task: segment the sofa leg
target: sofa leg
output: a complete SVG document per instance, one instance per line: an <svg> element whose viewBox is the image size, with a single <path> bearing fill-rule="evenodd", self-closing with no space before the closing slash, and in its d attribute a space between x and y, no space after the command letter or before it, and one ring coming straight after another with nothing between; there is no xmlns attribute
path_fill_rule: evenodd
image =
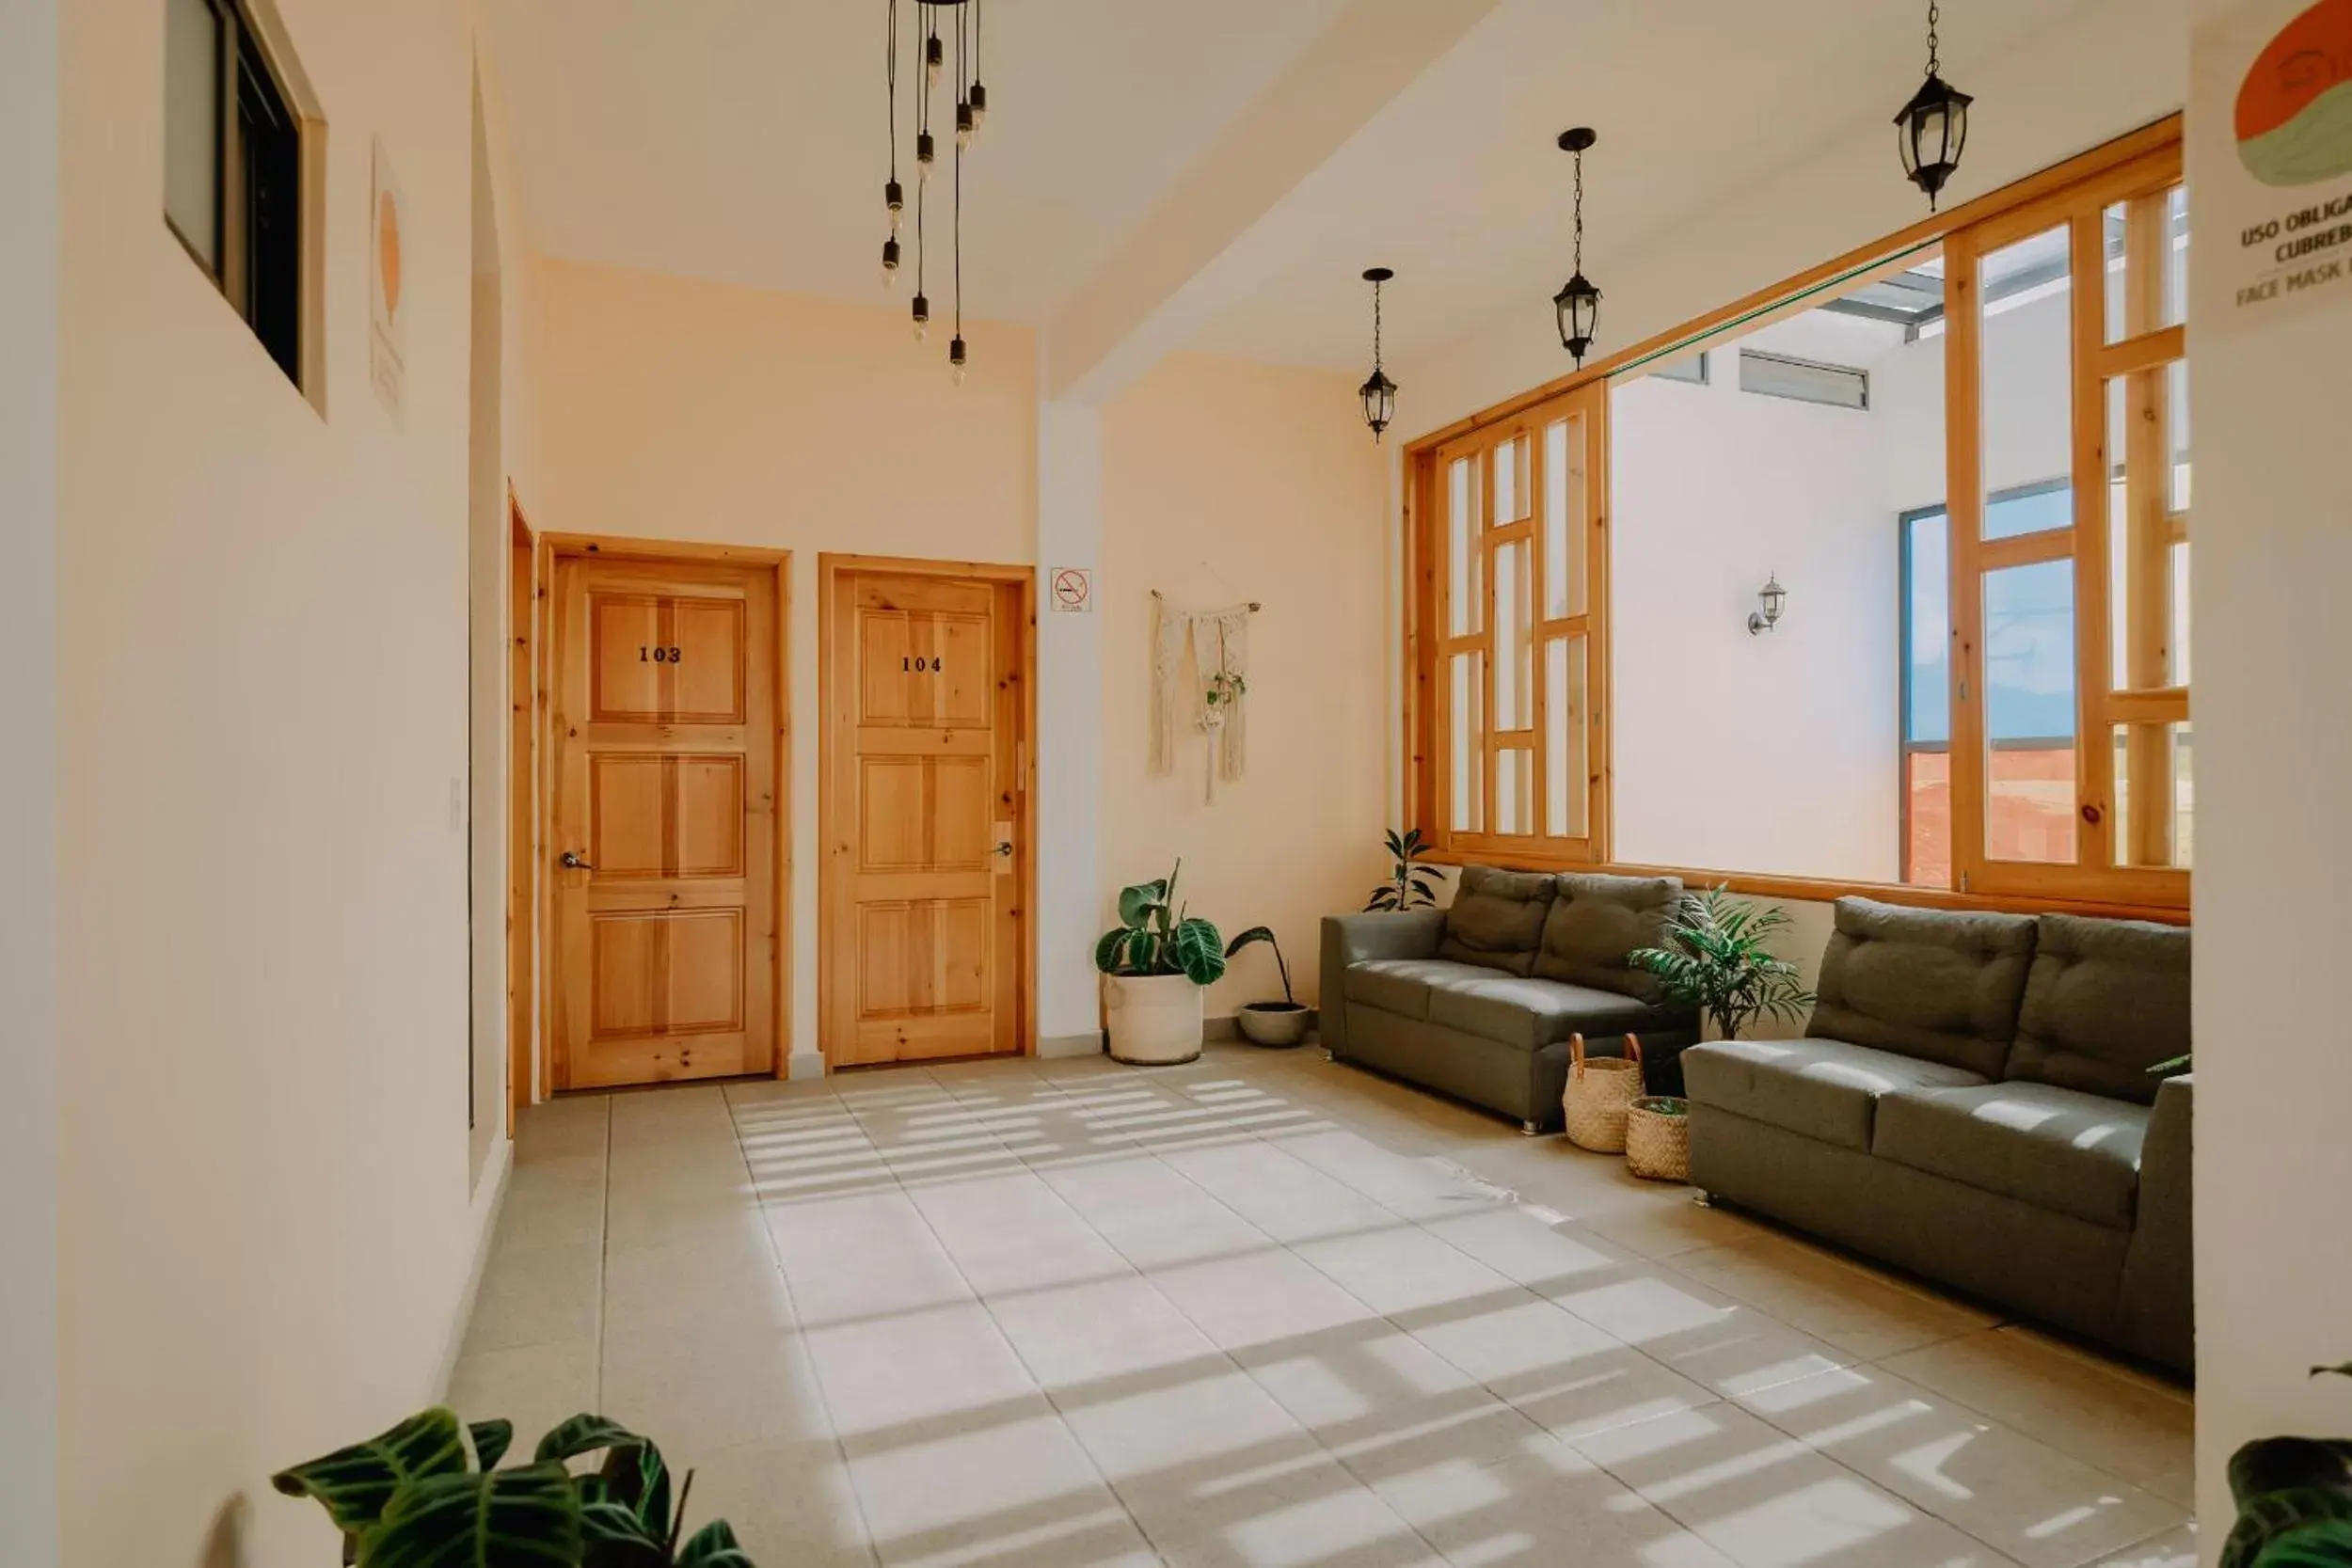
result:
<svg viewBox="0 0 2352 1568"><path fill-rule="evenodd" d="M1713 1196L1704 1189L1693 1188L1692 1201L1694 1207L1705 1209L1711 1209L1716 1205Z"/></svg>
<svg viewBox="0 0 2352 1568"><path fill-rule="evenodd" d="M1520 1130L1523 1136L1533 1137L1540 1134L1540 1129L1537 1123L1532 1120L1522 1120Z"/></svg>

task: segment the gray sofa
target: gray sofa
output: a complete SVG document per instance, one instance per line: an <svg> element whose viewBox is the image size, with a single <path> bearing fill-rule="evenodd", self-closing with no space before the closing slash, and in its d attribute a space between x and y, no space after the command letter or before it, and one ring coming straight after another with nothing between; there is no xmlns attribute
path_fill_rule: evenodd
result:
<svg viewBox="0 0 2352 1568"><path fill-rule="evenodd" d="M2192 1367L2189 1077L2152 1077L2150 1067L2189 1051L2189 934L2186 929L2122 921L1933 911L1841 898L1805 1038L1703 1044L1683 1053L1691 1112L1692 1180L1707 1192L2048 1323L2185 1372Z"/></svg>
<svg viewBox="0 0 2352 1568"><path fill-rule="evenodd" d="M1474 866L1464 871L1451 909L1327 917L1323 924L1321 1037L1333 1058L1364 1065L1516 1118L1530 1132L1560 1125L1570 1035L1581 1033L1595 1054L1621 1056L1626 1033L1640 1035L1658 1092L1679 1092L1674 1056L1699 1037L1696 1015L1663 1001L1655 977L1629 966L1631 950L1657 945L1682 890L1678 879L1513 873Z"/></svg>

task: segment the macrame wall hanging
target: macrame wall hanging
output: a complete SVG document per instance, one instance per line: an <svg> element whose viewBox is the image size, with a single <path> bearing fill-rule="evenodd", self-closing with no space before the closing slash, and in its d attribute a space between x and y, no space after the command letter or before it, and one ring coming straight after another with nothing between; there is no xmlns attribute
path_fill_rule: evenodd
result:
<svg viewBox="0 0 2352 1568"><path fill-rule="evenodd" d="M1254 602L1214 610L1191 611L1177 608L1153 590L1152 772L1162 775L1174 770L1180 711L1186 706L1185 653L1189 642L1199 683L1190 687L1192 724L1207 737L1205 799L1214 801L1216 780L1239 781L1247 766L1247 712L1249 620L1262 607Z"/></svg>

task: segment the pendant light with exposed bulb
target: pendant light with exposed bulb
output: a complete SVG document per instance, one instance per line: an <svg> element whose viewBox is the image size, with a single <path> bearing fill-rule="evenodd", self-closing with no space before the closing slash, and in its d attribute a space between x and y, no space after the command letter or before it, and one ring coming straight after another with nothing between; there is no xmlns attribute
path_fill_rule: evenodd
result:
<svg viewBox="0 0 2352 1568"><path fill-rule="evenodd" d="M921 44L913 114L916 175L914 196L914 291L910 322L917 341L927 341L932 312L927 290L927 210L930 181L943 152L933 130L933 98L942 74L951 74L954 138L950 216L953 275L951 308L954 329L947 356L956 380L962 383L969 368L969 348L962 332L961 246L963 154L977 135L987 110L987 95L977 77L981 0L886 0L886 105L889 117L890 171L884 193L891 229L883 245L882 269L884 285L894 284L902 263L901 223L907 197L898 176L900 7L914 5ZM940 24L943 11L953 12L952 54Z"/></svg>

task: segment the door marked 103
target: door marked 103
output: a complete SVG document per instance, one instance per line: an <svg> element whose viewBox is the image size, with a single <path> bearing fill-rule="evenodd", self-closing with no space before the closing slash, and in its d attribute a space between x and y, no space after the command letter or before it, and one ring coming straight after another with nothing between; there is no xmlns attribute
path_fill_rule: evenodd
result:
<svg viewBox="0 0 2352 1568"><path fill-rule="evenodd" d="M682 663L682 649L676 646L662 646L640 645L641 662L653 662L674 664Z"/></svg>

